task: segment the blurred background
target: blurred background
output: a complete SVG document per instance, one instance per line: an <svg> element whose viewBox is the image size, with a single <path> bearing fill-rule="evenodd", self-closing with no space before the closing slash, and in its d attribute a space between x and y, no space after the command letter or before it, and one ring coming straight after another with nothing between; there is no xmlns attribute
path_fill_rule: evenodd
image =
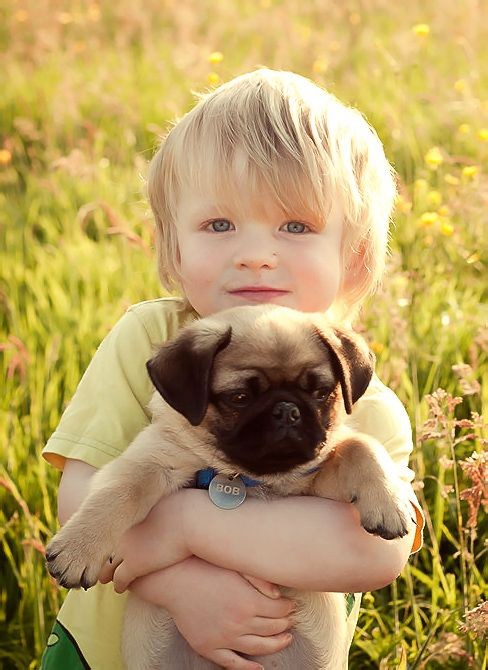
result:
<svg viewBox="0 0 488 670"><path fill-rule="evenodd" d="M365 595L350 661L351 670L374 668L486 668L487 605L486 430L482 416L487 404L486 272L488 175L488 25L486 4L472 0L460 1L312 0L122 0L111 2L0 0L0 377L0 668L36 668L63 593L46 574L43 549L56 526L56 490L60 475L42 461L39 452L56 425L97 345L131 303L160 296L153 251L153 226L144 194L145 169L162 133L193 104L195 94L260 65L302 73L363 112L379 134L398 175L399 193L392 231L390 263L382 290L366 307L360 325L377 356L379 376L399 394L411 417L416 446L411 465L417 474L417 494L426 514L425 544L393 586Z"/></svg>

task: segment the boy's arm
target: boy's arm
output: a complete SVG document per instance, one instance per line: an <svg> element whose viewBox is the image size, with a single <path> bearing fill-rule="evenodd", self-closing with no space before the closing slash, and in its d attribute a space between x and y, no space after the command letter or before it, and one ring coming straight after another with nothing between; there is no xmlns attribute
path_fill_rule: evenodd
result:
<svg viewBox="0 0 488 670"><path fill-rule="evenodd" d="M411 523L408 535L401 539L386 540L368 533L360 526L359 516L353 504L321 499L314 497L291 497L274 500L269 503L251 499L230 513L215 507L203 491L183 491L187 499L183 507L184 517L183 522L189 550L193 554L222 567L248 573L273 582L302 590L348 592L363 592L380 588L394 581L408 560L413 542L415 526Z"/></svg>
<svg viewBox="0 0 488 670"><path fill-rule="evenodd" d="M288 497L267 502L250 498L234 510L221 510L211 502L206 491L186 489L162 500L155 506L145 521L129 531L119 549L124 561L116 571L114 581L116 590L121 591L136 577L166 567L178 560L194 555L218 566L302 590L348 592L360 592L380 588L390 583L399 575L407 560L413 544L415 525L411 523L408 534L404 538L389 541L369 534L361 527L358 514L352 504L310 497Z"/></svg>
<svg viewBox="0 0 488 670"><path fill-rule="evenodd" d="M64 525L72 515L77 510L88 493L92 476L97 472L96 468L82 461L75 459L66 459L58 490L58 518L61 525Z"/></svg>

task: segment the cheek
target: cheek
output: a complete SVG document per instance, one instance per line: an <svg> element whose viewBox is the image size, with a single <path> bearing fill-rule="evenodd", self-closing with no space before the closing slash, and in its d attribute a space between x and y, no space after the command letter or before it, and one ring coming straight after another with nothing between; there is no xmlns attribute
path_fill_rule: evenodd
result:
<svg viewBox="0 0 488 670"><path fill-rule="evenodd" d="M190 282L191 283L196 281L204 284L212 281L219 271L219 257L213 250L208 248L203 244L199 245L195 244L185 244L180 247L180 271L183 284Z"/></svg>

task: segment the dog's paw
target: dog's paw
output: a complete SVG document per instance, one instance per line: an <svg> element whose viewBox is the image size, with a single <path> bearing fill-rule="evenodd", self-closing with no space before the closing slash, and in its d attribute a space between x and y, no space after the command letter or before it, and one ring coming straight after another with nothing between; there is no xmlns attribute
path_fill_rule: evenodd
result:
<svg viewBox="0 0 488 670"><path fill-rule="evenodd" d="M73 533L67 525L56 535L46 548L46 563L49 572L60 585L66 588L80 588L88 589L96 583L100 572L103 565L111 553L102 551L85 535Z"/></svg>
<svg viewBox="0 0 488 670"><path fill-rule="evenodd" d="M355 502L360 514L361 523L365 530L370 533L381 537L388 540L404 537L409 532L409 520L412 516L410 504L408 500L389 491L388 490L361 493L357 496Z"/></svg>

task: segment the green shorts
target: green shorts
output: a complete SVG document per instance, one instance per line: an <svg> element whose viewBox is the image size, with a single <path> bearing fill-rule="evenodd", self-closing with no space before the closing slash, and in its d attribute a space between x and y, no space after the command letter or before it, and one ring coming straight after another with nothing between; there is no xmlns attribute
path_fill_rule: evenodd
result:
<svg viewBox="0 0 488 670"><path fill-rule="evenodd" d="M90 666L83 656L75 640L66 628L65 628L56 620L47 642L47 645L42 657L40 670L90 670Z"/></svg>

